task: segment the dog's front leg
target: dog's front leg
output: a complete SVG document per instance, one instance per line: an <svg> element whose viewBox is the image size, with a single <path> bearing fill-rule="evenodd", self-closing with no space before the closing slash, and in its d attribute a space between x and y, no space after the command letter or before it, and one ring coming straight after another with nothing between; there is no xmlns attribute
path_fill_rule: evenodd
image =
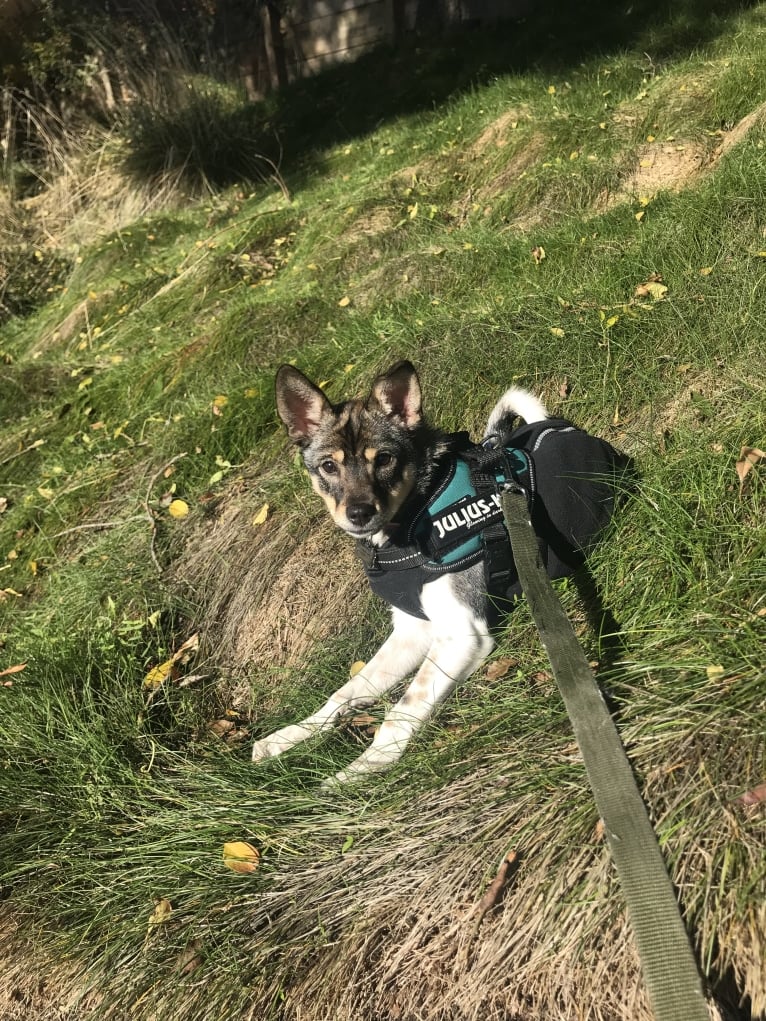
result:
<svg viewBox="0 0 766 1021"><path fill-rule="evenodd" d="M334 776L328 784L341 783L362 775L383 770L399 759L411 739L443 701L453 692L458 683L472 674L495 646L485 620L476 616L463 604L453 599L448 577L425 586L423 598L424 609L430 613L429 604L433 605L434 633L434 637L425 660L403 696L387 715L369 748L346 768Z"/></svg>
<svg viewBox="0 0 766 1021"><path fill-rule="evenodd" d="M369 705L415 670L423 661L432 642L432 627L429 621L424 621L394 609L392 614L394 626L393 632L375 655L360 672L333 694L319 710L299 723L287 726L256 742L253 747L252 760L257 761L276 756L317 733L330 728L342 714L349 710Z"/></svg>

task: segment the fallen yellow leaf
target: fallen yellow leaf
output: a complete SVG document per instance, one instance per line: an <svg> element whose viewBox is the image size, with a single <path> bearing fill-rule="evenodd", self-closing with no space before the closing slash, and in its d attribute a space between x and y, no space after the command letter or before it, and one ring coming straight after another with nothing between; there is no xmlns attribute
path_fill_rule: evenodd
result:
<svg viewBox="0 0 766 1021"><path fill-rule="evenodd" d="M171 657L171 658L148 672L144 679L144 686L152 690L157 690L168 678L175 679L179 674L178 666L185 664L199 648L199 634L195 633L185 641Z"/></svg>
<svg viewBox="0 0 766 1021"><path fill-rule="evenodd" d="M253 526L261 526L266 522L269 512L269 503L264 503L258 512L253 516L252 522Z"/></svg>
<svg viewBox="0 0 766 1021"><path fill-rule="evenodd" d="M647 281L642 283L637 286L634 293L635 297L651 297L654 301L661 300L667 294L668 288L662 281L660 274L652 274Z"/></svg>
<svg viewBox="0 0 766 1021"><path fill-rule="evenodd" d="M351 664L349 671L349 677L352 678L355 676L365 667L366 663L365 661L358 660Z"/></svg>
<svg viewBox="0 0 766 1021"><path fill-rule="evenodd" d="M148 926L150 929L154 926L164 923L170 916L173 910L171 902L165 898L160 898L155 901L155 907L153 912L148 921Z"/></svg>
<svg viewBox="0 0 766 1021"><path fill-rule="evenodd" d="M338 305L344 308L350 304L351 300L349 296L344 296L339 300Z"/></svg>
<svg viewBox="0 0 766 1021"><path fill-rule="evenodd" d="M561 338L565 336L565 332L562 328L556 327L550 327L550 333L556 337Z"/></svg>
<svg viewBox="0 0 766 1021"><path fill-rule="evenodd" d="M175 518L182 518L188 515L189 511L189 506L183 499L173 499L168 506L168 513Z"/></svg>
<svg viewBox="0 0 766 1021"><path fill-rule="evenodd" d="M174 664L173 659L170 659L149 671L146 675L143 683L145 687L151 690L156 690L172 675Z"/></svg>
<svg viewBox="0 0 766 1021"><path fill-rule="evenodd" d="M224 842L223 849L223 862L225 866L236 873L247 874L256 871L260 862L260 851L252 845L244 841Z"/></svg>

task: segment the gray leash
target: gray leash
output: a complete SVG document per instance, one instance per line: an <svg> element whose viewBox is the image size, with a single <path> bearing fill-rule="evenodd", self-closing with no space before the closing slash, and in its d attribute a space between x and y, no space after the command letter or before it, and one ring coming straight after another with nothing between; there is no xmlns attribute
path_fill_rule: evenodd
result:
<svg viewBox="0 0 766 1021"><path fill-rule="evenodd" d="M544 568L524 493L505 488L502 493L502 507L518 575L572 724L626 900L646 985L657 1021L710 1021L697 966L676 898L654 831L620 738L590 666Z"/></svg>

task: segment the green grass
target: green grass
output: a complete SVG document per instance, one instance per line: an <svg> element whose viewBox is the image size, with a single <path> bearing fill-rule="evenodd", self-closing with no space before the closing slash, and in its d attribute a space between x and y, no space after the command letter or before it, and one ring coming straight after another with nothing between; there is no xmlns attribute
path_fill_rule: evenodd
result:
<svg viewBox="0 0 766 1021"><path fill-rule="evenodd" d="M452 44L372 58L294 88L252 117L269 116L283 136L289 202L275 183L221 185L69 250L65 289L0 331L0 669L26 663L0 690L0 894L8 926L0 994L15 1011L37 968L49 973L48 999L75 997L67 1016L320 1018L649 1016L629 999L637 980L619 896L570 729L525 607L515 613L496 655L518 661L502 680L472 677L391 773L330 796L317 781L353 758L367 738L347 728L255 769L248 761L249 739L309 713L386 634L386 614L364 591L341 537L332 536L275 419L271 386L276 366L290 359L341 398L400 356L418 363L429 413L446 427L479 431L498 393L513 381L542 393L551 407L634 454L642 479L591 565L622 630L617 652L592 632L570 586L562 594L613 707L677 885L702 966L734 1018L765 1010L762 815L743 810L736 798L763 781L764 467L740 484L734 467L742 445L765 446L762 372L766 143L763 122L718 158L723 133L766 100L764 8L711 8L705 17L683 4L649 19L608 18L586 48L587 22L570 37L534 20L512 32L477 33L461 55ZM710 162L679 190L620 191L647 153L685 145ZM472 943L465 918L510 846L522 854L518 879ZM178 678L150 695L143 678L197 631L202 647ZM222 844L243 838L260 847L263 861L254 875L236 876L221 864ZM659 301L634 294L655 273L669 289ZM245 740L226 743L207 726L226 717ZM174 520L165 508L170 495L189 504L189 516ZM161 898L174 909L164 922L149 924ZM266 526L251 523L268 502ZM749 1000L732 1007L733 987Z"/></svg>

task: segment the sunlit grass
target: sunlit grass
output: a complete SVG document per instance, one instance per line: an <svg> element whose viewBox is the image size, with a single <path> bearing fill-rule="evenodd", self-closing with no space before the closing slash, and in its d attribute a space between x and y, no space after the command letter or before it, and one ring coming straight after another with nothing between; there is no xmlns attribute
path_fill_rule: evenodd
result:
<svg viewBox="0 0 766 1021"><path fill-rule="evenodd" d="M365 594L359 573L317 529L322 513L286 446L273 409L272 378L281 361L294 360L338 399L365 386L390 360L409 356L420 368L428 413L446 427L480 430L497 395L513 381L542 393L552 410L594 430L637 457L640 486L593 560L594 574L623 631L617 651L590 630L571 586L562 595L613 705L706 967L714 980L732 967L742 988L763 1007L759 924L751 909L765 881L754 817L742 815L735 799L763 779L763 467L741 486L734 467L742 445L764 446L762 367L766 142L761 125L716 159L722 131L763 102L763 23L758 7L715 24L720 36L683 48L685 7L673 25L649 25L646 37L570 63L540 55L539 64L474 75L473 87L352 132L321 123L316 147L285 166L292 202L276 186L241 184L109 232L73 255L66 289L28 319L11 321L0 335L0 667L27 664L0 689L0 892L34 933L41 958L77 964L58 981L110 1016L244 1017L387 1018L402 1004L414 1016L447 1017L460 911L478 897L509 845L523 852L524 870L460 986L483 1016L570 1017L588 1001L619 1016L636 976L590 793L534 628L523 605L515 612L495 658L516 661L499 681L478 672L391 773L335 795L322 794L317 781L352 759L369 736L348 727L255 769L248 760L249 738L309 713L386 634L386 613ZM653 147L696 145L707 161L680 190L619 191ZM199 630L200 656L152 694L144 678ZM252 876L235 876L221 864L222 843L242 838L262 849L262 867ZM257 629L275 617L269 654L248 660L238 627ZM445 50L414 69L434 87L452 58ZM242 741L225 742L208 727L231 720ZM304 124L299 89L283 123ZM176 520L166 510L171 497L184 500L190 514ZM149 923L163 897L173 908L164 923ZM635 293L659 277L667 292Z"/></svg>

